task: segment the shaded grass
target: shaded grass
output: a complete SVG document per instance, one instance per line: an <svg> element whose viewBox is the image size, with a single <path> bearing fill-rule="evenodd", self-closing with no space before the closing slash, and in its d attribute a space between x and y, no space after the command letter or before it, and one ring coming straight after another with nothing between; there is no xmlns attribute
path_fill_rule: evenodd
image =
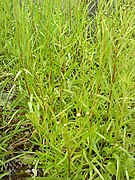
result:
<svg viewBox="0 0 135 180"><path fill-rule="evenodd" d="M30 164L33 171L33 176L43 176L52 178L87 179L133 179L135 174L134 169L134 114L134 50L135 41L134 40L134 15L133 2L130 0L123 5L118 1L114 10L110 12L110 4L99 4L99 9L97 14L93 20L87 18L87 11L83 5L77 1L67 1L63 4L59 0L51 1L46 0L33 2L23 1L21 7L16 0L12 1L1 1L1 10L3 14L1 18L1 68L1 89L2 93L1 114L1 144L0 148L1 164L1 172L14 170L9 167L9 162L16 162L20 161L23 164ZM6 98L2 98L4 93L6 93Z"/></svg>

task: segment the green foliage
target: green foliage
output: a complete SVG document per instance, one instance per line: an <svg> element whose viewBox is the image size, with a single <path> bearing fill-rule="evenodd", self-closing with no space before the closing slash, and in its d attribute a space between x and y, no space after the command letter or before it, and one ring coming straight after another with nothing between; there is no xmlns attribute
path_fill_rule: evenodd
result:
<svg viewBox="0 0 135 180"><path fill-rule="evenodd" d="M135 55L134 51L135 43L134 37L135 35L133 0L128 0L123 4L119 1L116 2L115 7L111 10L113 2L110 0L106 5L104 0L99 4L97 13L93 19L87 19L87 7L82 1L76 0L72 1L52 0L35 1L23 0L20 6L17 0L9 1L0 1L0 9L1 13L0 22L1 39L0 44L0 88L1 92L0 97L0 131L0 160L0 169L1 173L0 177L6 177L10 171L9 164L21 162L22 166L29 165L32 167L32 178L39 179L58 179L62 178L67 179L81 180L85 179L96 180L100 179L104 180L108 179L127 180L133 179L135 175L134 164L134 150L135 114L134 101L135 97L134 88L134 71L135 63L134 59Z"/></svg>

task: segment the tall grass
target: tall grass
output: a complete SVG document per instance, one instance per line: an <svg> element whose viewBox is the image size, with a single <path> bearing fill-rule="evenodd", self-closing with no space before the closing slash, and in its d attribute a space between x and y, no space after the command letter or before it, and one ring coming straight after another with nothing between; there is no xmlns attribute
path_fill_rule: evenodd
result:
<svg viewBox="0 0 135 180"><path fill-rule="evenodd" d="M77 179L104 180L109 179L126 180L133 180L135 175L134 166L134 134L135 126L134 121L135 115L134 100L135 96L134 87L134 77L135 55L134 50L135 42L134 38L135 34L134 17L134 2L129 0L122 4L120 0L115 2L115 7L112 8L114 2L110 1L106 4L105 1L99 2L98 10L96 16L91 19L87 17L87 5L81 1L77 0L72 1L70 0L63 1L57 0L44 0L30 1L26 0L19 4L18 0L8 1L2 0L0 4L1 13L0 22L1 33L0 50L1 71L0 75L1 97L2 101L0 105L2 109L1 116L1 128L0 162L1 172L10 171L9 169L6 170L7 164L15 159L26 164L31 164L35 178L42 169L42 176L52 178ZM6 98L2 98L5 92Z"/></svg>

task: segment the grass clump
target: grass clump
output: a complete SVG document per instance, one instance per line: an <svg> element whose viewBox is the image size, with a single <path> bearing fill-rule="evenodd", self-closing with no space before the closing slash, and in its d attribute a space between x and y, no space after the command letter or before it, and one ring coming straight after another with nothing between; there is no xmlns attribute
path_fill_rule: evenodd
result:
<svg viewBox="0 0 135 180"><path fill-rule="evenodd" d="M0 99L1 115L1 128L0 163L1 177L6 178L8 173L13 175L14 174L37 177L37 176L53 178L76 179L104 180L109 179L133 179L135 175L134 166L134 131L135 127L134 120L135 116L134 101L134 64L134 48L135 42L134 37L135 33L134 20L134 3L130 0L124 3L118 1L114 4L110 0L106 5L105 1L99 2L96 15L89 18L87 16L87 9L88 5L77 0L73 1L67 0L66 2L58 0L30 1L26 0L19 3L17 0L7 1L2 0L0 4L1 13L0 24L1 31L0 52L1 70L0 77L1 81L0 84L1 94Z"/></svg>

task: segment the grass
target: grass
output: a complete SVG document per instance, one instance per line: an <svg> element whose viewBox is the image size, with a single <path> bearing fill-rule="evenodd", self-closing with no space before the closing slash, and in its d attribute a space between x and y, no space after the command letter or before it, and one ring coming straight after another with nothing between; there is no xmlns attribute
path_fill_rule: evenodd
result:
<svg viewBox="0 0 135 180"><path fill-rule="evenodd" d="M10 173L11 178L17 174L23 176L36 178L37 176L58 179L62 178L67 179L75 179L104 180L108 179L125 180L133 180L135 176L134 160L135 130L135 112L134 99L135 101L134 80L135 54L134 49L135 45L134 6L134 2L129 0L122 4L120 0L116 1L115 8L111 8L113 3L111 0L106 4L104 0L99 5L97 13L93 20L87 17L87 8L88 6L78 0L70 1L51 0L23 1L20 6L17 0L9 1L0 1L0 8L1 12L0 23L1 38L0 43L0 88L1 92L0 101L0 116L1 120L0 131L1 138L0 149L0 178L6 179ZM27 172L30 168L31 172Z"/></svg>

